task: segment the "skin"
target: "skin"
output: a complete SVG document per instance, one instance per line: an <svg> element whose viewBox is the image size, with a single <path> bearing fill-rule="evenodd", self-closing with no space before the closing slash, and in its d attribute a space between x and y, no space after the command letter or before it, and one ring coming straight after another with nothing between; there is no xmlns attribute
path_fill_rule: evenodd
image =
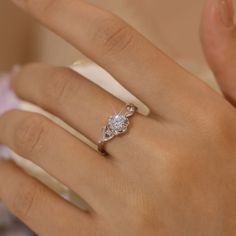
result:
<svg viewBox="0 0 236 236"><path fill-rule="evenodd" d="M85 212L68 203L24 172L9 161L0 161L0 197L10 210L30 227L39 235L92 235L96 236L161 235L202 235L236 235L236 177L235 173L236 163L236 121L234 81L235 69L235 29L226 27L220 20L218 1L209 0L204 11L201 29L201 35L204 51L211 67L223 89L226 98L230 98L231 103L179 66L124 22L110 13L78 0L19 0L14 2L41 22L68 41L111 73L121 83L150 107L152 113L147 117L137 114L132 118L130 132L109 142L106 146L109 157L105 158L44 117L33 113L16 110L9 111L0 117L0 143L7 145L19 154L39 165L85 199L92 208ZM100 130L108 116L113 113L113 106L118 112L125 104L76 73L66 68L40 64L31 64L24 67L13 79L12 85L18 97L36 104L58 116L96 143L100 136Z"/></svg>

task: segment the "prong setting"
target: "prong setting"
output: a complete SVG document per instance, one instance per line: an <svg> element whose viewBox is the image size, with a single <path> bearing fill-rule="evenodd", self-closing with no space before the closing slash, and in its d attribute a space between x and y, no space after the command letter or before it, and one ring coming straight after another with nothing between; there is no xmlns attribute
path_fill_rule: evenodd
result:
<svg viewBox="0 0 236 236"><path fill-rule="evenodd" d="M130 123L128 118L130 117L136 112L137 108L132 104L127 104L125 108L121 112L117 113L116 113L108 118L106 125L102 128L102 138L98 145L98 149L101 153L103 155L106 153L104 149L104 146L106 142L112 139L116 136L126 133L128 129Z"/></svg>

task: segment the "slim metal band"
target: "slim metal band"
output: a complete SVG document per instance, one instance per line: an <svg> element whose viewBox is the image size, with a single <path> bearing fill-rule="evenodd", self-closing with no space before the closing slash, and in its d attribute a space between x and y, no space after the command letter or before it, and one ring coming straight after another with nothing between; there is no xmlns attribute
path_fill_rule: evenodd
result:
<svg viewBox="0 0 236 236"><path fill-rule="evenodd" d="M105 149L105 144L109 141L113 139L114 137L118 136L127 132L130 123L129 121L129 117L133 116L137 110L137 108L132 104L127 104L124 109L120 112L113 115L109 117L106 124L102 129L102 137L100 141L98 143L98 150L103 156L107 156L108 154Z"/></svg>

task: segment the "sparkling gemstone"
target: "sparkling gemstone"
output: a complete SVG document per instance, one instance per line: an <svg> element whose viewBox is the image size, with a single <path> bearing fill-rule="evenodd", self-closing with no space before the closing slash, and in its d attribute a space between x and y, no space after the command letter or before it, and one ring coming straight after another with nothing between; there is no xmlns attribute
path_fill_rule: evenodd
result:
<svg viewBox="0 0 236 236"><path fill-rule="evenodd" d="M126 130L128 124L128 120L126 116L123 114L116 114L114 115L109 118L108 122L110 129L115 131L116 132L121 132Z"/></svg>

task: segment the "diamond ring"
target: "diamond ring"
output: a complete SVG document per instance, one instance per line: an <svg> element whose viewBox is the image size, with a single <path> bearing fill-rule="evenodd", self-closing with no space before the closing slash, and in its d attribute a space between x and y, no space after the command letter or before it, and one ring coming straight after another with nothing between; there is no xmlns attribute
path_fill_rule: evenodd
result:
<svg viewBox="0 0 236 236"><path fill-rule="evenodd" d="M122 134L126 133L128 129L129 123L130 125L129 118L129 117L133 116L137 110L137 108L132 104L127 104L123 110L121 111L122 112L116 113L108 118L106 125L102 128L102 137L98 144L98 150L101 154L105 156L109 154L105 151L105 143L109 141L115 137Z"/></svg>

